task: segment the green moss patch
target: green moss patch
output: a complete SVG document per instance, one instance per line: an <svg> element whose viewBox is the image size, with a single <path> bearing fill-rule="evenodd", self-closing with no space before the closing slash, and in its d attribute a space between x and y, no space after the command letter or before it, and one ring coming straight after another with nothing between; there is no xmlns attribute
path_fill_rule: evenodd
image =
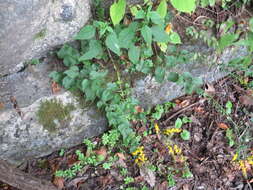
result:
<svg viewBox="0 0 253 190"><path fill-rule="evenodd" d="M61 101L56 99L51 99L53 100L47 100L41 103L41 104L37 113L38 120L41 125L43 125L44 128L51 132L52 132L56 131L57 123L61 123L59 124L62 125L72 118L70 118L70 113L74 108L73 104L63 105Z"/></svg>

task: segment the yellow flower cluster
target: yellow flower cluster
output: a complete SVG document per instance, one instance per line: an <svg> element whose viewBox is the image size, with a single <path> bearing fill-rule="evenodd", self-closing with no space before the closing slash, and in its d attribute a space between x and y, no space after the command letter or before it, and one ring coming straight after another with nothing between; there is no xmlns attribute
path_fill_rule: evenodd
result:
<svg viewBox="0 0 253 190"><path fill-rule="evenodd" d="M182 152L181 148L176 145L172 146L169 145L168 147L169 151L170 154L173 155L180 155Z"/></svg>
<svg viewBox="0 0 253 190"><path fill-rule="evenodd" d="M187 160L187 156L186 158L182 153L182 149L177 145L174 145L172 146L168 145L168 147L169 153L176 162L180 162L182 163L186 161Z"/></svg>
<svg viewBox="0 0 253 190"><path fill-rule="evenodd" d="M175 133L179 133L182 132L182 129L176 128L169 128L171 129L167 129L162 132L166 135L170 135Z"/></svg>
<svg viewBox="0 0 253 190"><path fill-rule="evenodd" d="M139 166L143 164L147 159L145 155L143 149L145 148L142 146L140 147L139 147L133 152L132 153L133 156L137 156L136 160L135 158L135 163L139 165Z"/></svg>
<svg viewBox="0 0 253 190"><path fill-rule="evenodd" d="M243 174L243 176L247 178L247 168L251 165L252 168L253 166L253 153L252 151L251 155L246 158L247 159L242 160L238 160L238 155L239 157L238 153L234 154L233 159L232 157L232 161L238 163L239 167Z"/></svg>
<svg viewBox="0 0 253 190"><path fill-rule="evenodd" d="M157 123L155 123L154 126L156 134L159 134L160 130L160 129Z"/></svg>

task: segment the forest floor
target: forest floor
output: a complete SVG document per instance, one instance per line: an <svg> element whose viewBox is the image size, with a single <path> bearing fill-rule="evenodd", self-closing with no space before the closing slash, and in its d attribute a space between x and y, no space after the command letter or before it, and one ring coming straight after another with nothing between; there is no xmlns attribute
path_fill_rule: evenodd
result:
<svg viewBox="0 0 253 190"><path fill-rule="evenodd" d="M76 176L66 179L54 176L55 170L63 170L71 167L79 161L75 152L79 150L87 156L88 152L87 147L83 144L60 152L56 152L46 157L33 160L22 166L24 171L38 177L52 181L57 186L61 189L71 190L108 189L141 189L139 190L152 189L162 190L169 189L179 189L188 190L192 189L201 190L251 190L253 187L253 127L253 91L246 87L251 82L251 78L241 78L234 74L235 77L226 77L214 84L208 84L203 87L208 96L202 96L195 94L184 96L172 101L174 106L168 112L164 113L160 120L153 123L133 123L133 127L140 136L142 136L141 142L142 148L139 150L145 158L141 164L137 161L135 156L139 154L129 154L119 145L110 148L102 145L102 137L96 137L91 140L96 147L93 151L98 155L102 155L105 159L97 165L88 165L78 172ZM4 184L0 184L0 190L16 190L16 189ZM183 134L171 129L179 129L187 132Z"/></svg>

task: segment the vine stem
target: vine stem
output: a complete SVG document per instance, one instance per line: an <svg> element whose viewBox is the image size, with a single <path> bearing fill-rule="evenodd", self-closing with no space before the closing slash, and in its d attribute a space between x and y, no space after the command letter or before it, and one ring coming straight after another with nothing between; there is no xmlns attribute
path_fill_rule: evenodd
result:
<svg viewBox="0 0 253 190"><path fill-rule="evenodd" d="M123 90L121 77L119 71L113 58L111 54L111 53L108 48L106 48L110 58L113 64L114 70L116 71L117 79L118 80L121 93L121 96L124 97L125 97L124 91Z"/></svg>

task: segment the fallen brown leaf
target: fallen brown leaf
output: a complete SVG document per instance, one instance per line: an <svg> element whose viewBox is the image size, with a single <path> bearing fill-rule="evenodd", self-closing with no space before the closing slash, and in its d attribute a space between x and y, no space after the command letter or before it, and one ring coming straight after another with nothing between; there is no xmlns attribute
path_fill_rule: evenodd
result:
<svg viewBox="0 0 253 190"><path fill-rule="evenodd" d="M55 82L53 81L51 85L51 89L53 94L55 94L61 91L61 89L59 85Z"/></svg>
<svg viewBox="0 0 253 190"><path fill-rule="evenodd" d="M144 110L141 106L135 106L135 109L137 113L141 113L145 111Z"/></svg>
<svg viewBox="0 0 253 190"><path fill-rule="evenodd" d="M118 159L125 160L126 159L124 154L119 152L119 153L114 154L120 158Z"/></svg>
<svg viewBox="0 0 253 190"><path fill-rule="evenodd" d="M225 123L217 123L217 126L220 128L225 130L229 128Z"/></svg>
<svg viewBox="0 0 253 190"><path fill-rule="evenodd" d="M188 100L184 100L178 105L183 108L184 107L188 106L190 104L190 100L186 99Z"/></svg>
<svg viewBox="0 0 253 190"><path fill-rule="evenodd" d="M107 156L107 149L105 147L101 147L99 150L93 151L98 155L100 155L104 157L104 160Z"/></svg>
<svg viewBox="0 0 253 190"><path fill-rule="evenodd" d="M64 187L64 180L65 182L64 178L60 177L54 177L53 184L59 188L59 189L63 189Z"/></svg>
<svg viewBox="0 0 253 190"><path fill-rule="evenodd" d="M141 167L140 170L140 174L148 184L152 187L154 187L156 182L156 178L154 172L151 170L145 167Z"/></svg>
<svg viewBox="0 0 253 190"><path fill-rule="evenodd" d="M245 105L249 105L252 106L253 104L253 97L252 96L244 95L242 96L240 96L239 99L240 102Z"/></svg>

